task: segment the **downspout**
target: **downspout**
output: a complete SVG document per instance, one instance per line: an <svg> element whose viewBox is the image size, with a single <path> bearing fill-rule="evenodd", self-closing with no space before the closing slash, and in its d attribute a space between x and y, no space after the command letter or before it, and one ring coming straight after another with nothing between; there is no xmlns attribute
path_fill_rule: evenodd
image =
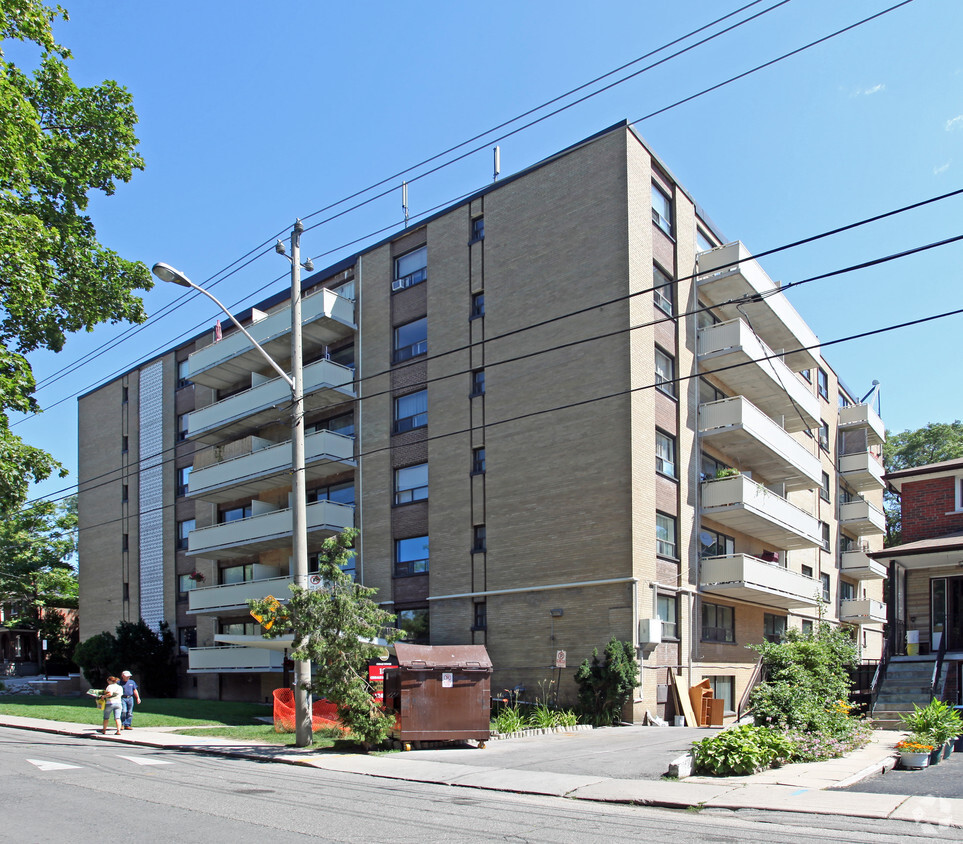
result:
<svg viewBox="0 0 963 844"><path fill-rule="evenodd" d="M356 563L358 570L355 575L358 582L365 586L363 542L363 518L364 508L356 503L361 501L363 490L363 460L361 456L362 449L360 439L360 433L362 429L362 407L360 392L363 381L361 377L362 369L361 342L362 268L363 256L358 254L355 276L355 323L357 327L355 334L355 371L358 382L357 399L355 403L355 448L358 455L356 469L356 499L355 516L358 533Z"/></svg>

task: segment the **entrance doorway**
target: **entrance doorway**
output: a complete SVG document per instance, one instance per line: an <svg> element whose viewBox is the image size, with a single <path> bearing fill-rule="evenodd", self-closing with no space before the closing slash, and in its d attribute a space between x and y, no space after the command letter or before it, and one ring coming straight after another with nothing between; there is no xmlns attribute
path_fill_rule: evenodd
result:
<svg viewBox="0 0 963 844"><path fill-rule="evenodd" d="M931 651L936 652L941 646L942 636L946 636L946 650L951 651L963 650L963 577L931 579L932 608L931 619Z"/></svg>

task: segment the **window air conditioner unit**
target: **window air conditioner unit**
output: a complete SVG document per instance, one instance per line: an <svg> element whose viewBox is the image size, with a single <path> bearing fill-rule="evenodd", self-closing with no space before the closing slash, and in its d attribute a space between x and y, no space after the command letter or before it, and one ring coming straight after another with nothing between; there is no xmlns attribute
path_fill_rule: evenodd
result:
<svg viewBox="0 0 963 844"><path fill-rule="evenodd" d="M641 619L639 623L639 642L640 646L655 645L660 644L662 640L662 623L661 619L656 618L652 619Z"/></svg>
<svg viewBox="0 0 963 844"><path fill-rule="evenodd" d="M392 285L392 292L397 291L405 288L406 284L404 278L400 279L393 280Z"/></svg>

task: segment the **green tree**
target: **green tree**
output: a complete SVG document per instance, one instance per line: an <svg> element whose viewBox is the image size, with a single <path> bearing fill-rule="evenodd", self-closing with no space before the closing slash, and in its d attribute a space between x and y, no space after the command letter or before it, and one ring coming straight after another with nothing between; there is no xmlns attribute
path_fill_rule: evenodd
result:
<svg viewBox="0 0 963 844"><path fill-rule="evenodd" d="M392 626L395 617L382 609L372 600L377 590L355 583L343 569L349 564L357 531L349 529L325 540L319 555L319 572L324 584L323 588L312 590L291 586L291 599L282 607L265 600L249 602L252 612L261 617L266 639L293 633L294 645L292 656L295 660L309 660L314 663L311 692L336 704L340 721L365 748L376 746L387 738L394 723L394 717L385 713L373 696L368 679L368 662L377 658L384 648L373 641L379 638L392 644L405 634Z"/></svg>
<svg viewBox="0 0 963 844"><path fill-rule="evenodd" d="M109 80L90 87L78 87L71 78L67 63L72 54L53 38L52 22L68 15L61 7L50 8L38 0L1 0L0 5L0 275L0 439L0 510L9 511L24 503L30 483L65 471L51 455L24 442L10 430L8 412L38 413L33 373L25 355L37 349L62 350L68 332L92 329L101 322L142 322L146 317L140 300L132 291L151 287L148 269L143 263L127 261L98 242L92 221L85 213L90 192L114 193L117 181L129 182L134 170L144 168L133 130L137 120L129 91ZM5 49L12 40L33 43L40 51L36 66L28 73L7 58Z"/></svg>
<svg viewBox="0 0 963 844"><path fill-rule="evenodd" d="M884 465L888 473L963 457L963 422L957 420L951 423L930 423L922 428L895 433L887 431L883 452ZM885 543L887 547L899 544L901 537L901 518L899 497L885 490L884 497L887 531Z"/></svg>
<svg viewBox="0 0 963 844"><path fill-rule="evenodd" d="M162 622L159 631L155 633L142 619L137 622L123 621L118 625L114 634L106 631L93 636L78 645L73 654L73 661L80 666L85 677L92 686L102 688L108 675L120 676L122 670L129 670L136 675L144 693L153 697L170 697L176 693L176 641L167 624Z"/></svg>
<svg viewBox="0 0 963 844"><path fill-rule="evenodd" d="M0 601L20 609L11 625L35 629L40 626L41 610L45 607L77 607L77 575L71 560L76 550L76 533L77 519L75 499L59 503L40 501L25 510L4 514L0 521Z"/></svg>
<svg viewBox="0 0 963 844"><path fill-rule="evenodd" d="M39 639L47 641L47 648L45 652L48 668L51 672L60 673L70 668L73 654L79 641L79 631L76 619L68 620L66 614L55 608L50 608L45 611L38 630Z"/></svg>
<svg viewBox="0 0 963 844"><path fill-rule="evenodd" d="M575 676L581 708L590 722L597 726L608 726L619 723L623 707L631 698L634 688L639 685L639 666L633 645L629 642L621 642L614 635L605 648L603 660L599 659L598 648L594 649L592 661L584 660L577 670Z"/></svg>

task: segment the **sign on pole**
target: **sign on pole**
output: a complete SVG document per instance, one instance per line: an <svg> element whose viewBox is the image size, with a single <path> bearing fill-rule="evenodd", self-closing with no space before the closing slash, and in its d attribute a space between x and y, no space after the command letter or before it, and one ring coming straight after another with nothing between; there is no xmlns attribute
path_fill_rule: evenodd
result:
<svg viewBox="0 0 963 844"><path fill-rule="evenodd" d="M565 650L558 650L556 654L555 663L555 668L566 668L566 663L567 655Z"/></svg>

